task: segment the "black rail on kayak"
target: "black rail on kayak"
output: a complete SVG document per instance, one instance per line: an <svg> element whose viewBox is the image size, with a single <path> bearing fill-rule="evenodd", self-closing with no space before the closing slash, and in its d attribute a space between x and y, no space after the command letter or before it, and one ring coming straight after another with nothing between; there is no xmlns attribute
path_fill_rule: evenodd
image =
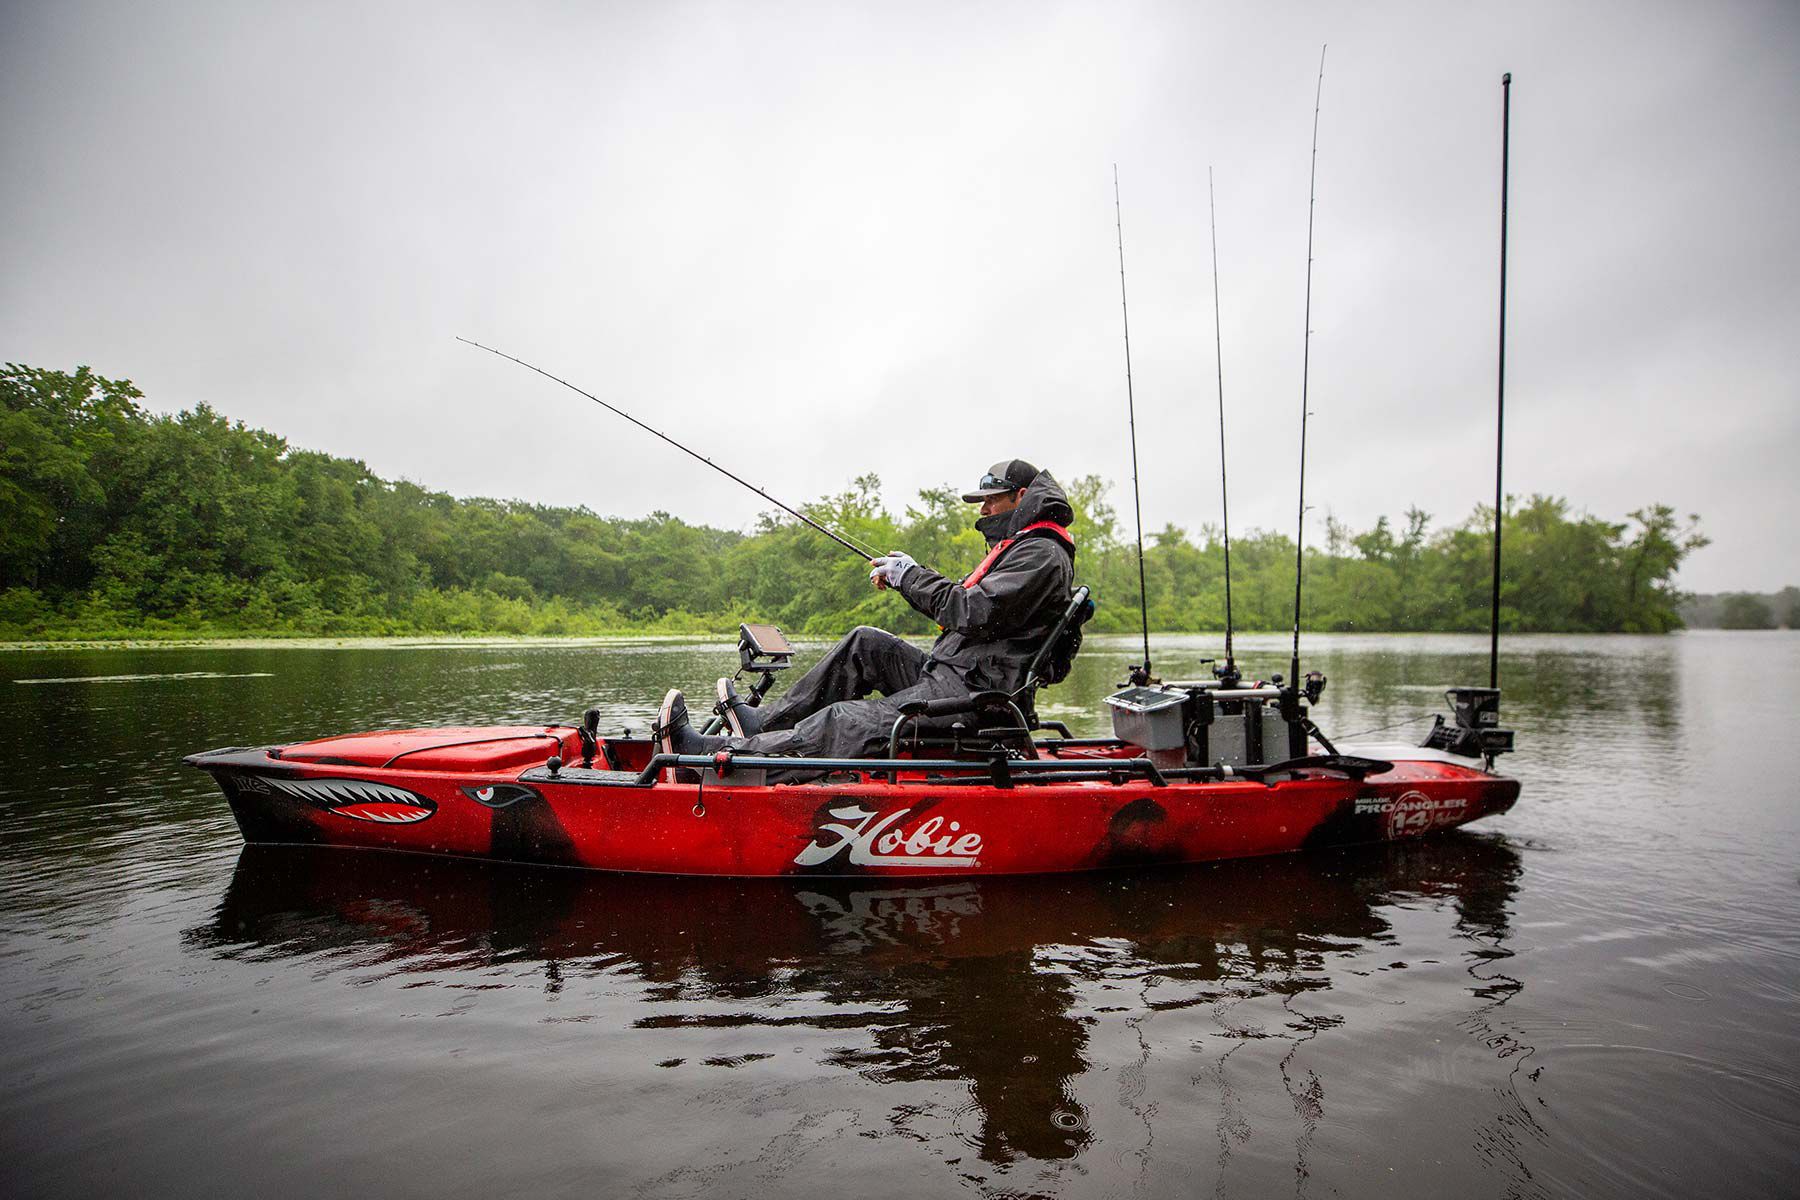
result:
<svg viewBox="0 0 1800 1200"><path fill-rule="evenodd" d="M743 772L749 785L760 771L848 773L885 778L892 785L985 784L1007 790L1020 783L1107 782L1118 786L1138 780L1161 788L1173 782L1206 783L1245 781L1269 784L1304 770L1328 771L1355 780L1393 770L1393 762L1340 754L1315 755L1250 767L1208 766L1159 767L1147 758L1072 758L1015 759L1001 753L978 759L878 758L811 758L739 755L726 751L713 755L655 754L639 772L545 765L526 770L516 777L524 783L647 788L656 785L660 772L672 768L708 773L715 781L726 782L734 772ZM297 768L354 767L379 773L395 769L342 762L287 762L278 756L279 747L228 747L186 756L183 763L214 773L225 770L263 775L294 775Z"/></svg>
<svg viewBox="0 0 1800 1200"><path fill-rule="evenodd" d="M1206 766L1161 768L1145 757L1125 759L1014 759L1000 754L984 759L850 758L809 758L739 755L726 751L713 755L656 754L634 780L638 786L651 786L660 772L669 768L711 772L722 781L734 771L845 772L887 776L890 783L988 782L1005 789L1019 782L1056 782L1101 781L1123 784L1137 778L1162 788L1172 781L1198 782L1265 781L1272 777L1310 769L1330 771L1355 779L1393 769L1390 762L1343 755L1318 755L1251 767ZM906 780L897 778L901 771L925 777Z"/></svg>
<svg viewBox="0 0 1800 1200"><path fill-rule="evenodd" d="M980 759L871 758L813 758L737 755L727 751L712 755L684 755L665 753L654 755L637 779L648 785L662 769L670 767L712 771L722 780L735 770L752 771L856 772L888 776L891 783L899 771L940 777L928 781L933 783L954 782L953 776L967 776L977 783L985 779L1001 789L1013 786L1014 776L1053 775L1063 779L1074 773L1085 773L1097 779L1115 779L1122 783L1133 778L1145 779L1157 787L1167 786L1167 776L1147 758L1078 761L1014 759L1002 752Z"/></svg>

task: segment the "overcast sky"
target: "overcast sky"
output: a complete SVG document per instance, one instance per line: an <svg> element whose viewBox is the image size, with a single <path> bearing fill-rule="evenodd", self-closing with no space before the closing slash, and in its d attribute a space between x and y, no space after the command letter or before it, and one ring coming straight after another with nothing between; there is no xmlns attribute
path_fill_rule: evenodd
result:
<svg viewBox="0 0 1800 1200"><path fill-rule="evenodd" d="M1309 144L1320 45L1328 42L1318 158L1308 533L1323 536L1325 512L1359 528L1415 504L1450 522L1492 494L1501 74L1514 73L1506 490L1553 493L1608 519L1655 501L1700 514L1714 542L1683 569L1682 585L1704 591L1800 584L1800 281L1800 4L1416 4L990 3L84 4L2 2L0 30L0 358L134 379L159 412L208 403L230 416L434 488L748 527L764 503L573 394L452 339L483 340L581 384L796 502L874 470L895 509L928 484L969 484L990 461L1019 454L1065 477L1100 472L1128 521L1130 479L1112 184L1121 175L1145 525L1199 527L1220 515L1207 167L1215 170L1234 527L1292 528L1300 404Z"/></svg>

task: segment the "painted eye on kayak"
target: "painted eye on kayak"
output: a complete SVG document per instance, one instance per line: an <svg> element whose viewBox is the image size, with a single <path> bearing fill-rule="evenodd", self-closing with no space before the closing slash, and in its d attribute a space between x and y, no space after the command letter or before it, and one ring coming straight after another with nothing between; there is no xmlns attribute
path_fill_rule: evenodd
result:
<svg viewBox="0 0 1800 1200"><path fill-rule="evenodd" d="M491 808L503 808L528 798L534 798L537 794L531 788L510 784L497 784L462 788L463 793L478 803Z"/></svg>

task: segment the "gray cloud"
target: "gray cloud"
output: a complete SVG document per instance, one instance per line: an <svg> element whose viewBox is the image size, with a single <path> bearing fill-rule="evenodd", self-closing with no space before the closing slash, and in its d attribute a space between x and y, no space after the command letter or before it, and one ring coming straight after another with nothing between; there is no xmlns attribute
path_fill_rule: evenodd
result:
<svg viewBox="0 0 1800 1200"><path fill-rule="evenodd" d="M1776 587L1800 577L1791 458L1799 450L1794 126L1800 17L1793 5L1627 4L1248 9L1187 4L320 6L14 4L1 13L0 356L132 377L165 410L204 402L291 438L439 488L746 526L759 503L578 398L451 340L469 335L542 363L798 500L878 470L893 504L1011 453L1128 484L1110 166L1122 176L1147 523L1195 526L1218 518L1206 167L1217 169L1225 370L1238 524L1291 525L1299 396L1308 139L1318 45L1330 42L1321 130L1313 356L1315 502L1356 526L1414 504L1455 519L1490 493L1500 73L1515 73L1508 490L1554 492L1608 517L1659 499L1702 515L1716 540L1683 574L1692 588Z"/></svg>

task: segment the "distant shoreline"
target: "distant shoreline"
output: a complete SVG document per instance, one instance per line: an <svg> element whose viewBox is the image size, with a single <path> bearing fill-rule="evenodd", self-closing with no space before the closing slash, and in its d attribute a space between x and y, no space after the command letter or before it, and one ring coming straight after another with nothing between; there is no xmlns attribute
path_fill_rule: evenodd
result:
<svg viewBox="0 0 1800 1200"><path fill-rule="evenodd" d="M531 635L509 634L354 636L171 635L156 637L0 641L0 654L66 650L237 649L346 649L369 648L416 649L498 646L607 646L652 643L715 642L735 640L737 630L668 633L625 633L582 635ZM1414 639L1436 637L1486 637L1486 631L1470 630L1412 631L1320 631L1302 634L1307 640L1374 637ZM1663 639L1671 634L1518 631L1502 634L1502 643L1518 638L1640 637ZM1772 634L1796 631L1780 629L1734 629L1702 628L1672 631L1675 635L1704 635ZM1152 638L1213 638L1222 641L1224 631L1152 630ZM1239 631L1238 639L1287 638L1288 631ZM795 643L828 643L835 638L826 634L794 634ZM1093 640L1112 639L1135 640L1137 633L1105 632L1092 635ZM916 635L911 640L928 641L925 635Z"/></svg>
<svg viewBox="0 0 1800 1200"><path fill-rule="evenodd" d="M220 649L304 649L378 647L411 648L499 645L607 645L735 639L736 629L730 631L667 633L627 633L584 635L526 635L499 633L459 635L323 636L310 634L284 635L236 635L178 634L130 637L82 637L10 641L0 641L0 653L76 649L158 649L197 648Z"/></svg>

